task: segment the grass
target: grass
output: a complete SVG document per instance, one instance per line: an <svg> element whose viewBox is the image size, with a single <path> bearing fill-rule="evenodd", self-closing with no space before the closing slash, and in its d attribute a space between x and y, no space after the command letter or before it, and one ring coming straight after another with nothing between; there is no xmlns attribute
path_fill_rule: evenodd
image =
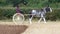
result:
<svg viewBox="0 0 60 34"><path fill-rule="evenodd" d="M11 19L9 20L0 20L0 24L4 24L11 25L16 25ZM60 23L60 21L47 21L46 25L47 24L51 24L52 22L52 24L56 23ZM30 25L28 20L26 20L22 23L26 25ZM37 20L33 20L32 23L33 24L38 24L37 22L39 21ZM39 24L42 23L43 24L45 22L41 21ZM19 23L20 23L20 22L19 21ZM17 22L17 24L18 24L18 23Z"/></svg>
<svg viewBox="0 0 60 34"><path fill-rule="evenodd" d="M39 9L43 8L42 6L41 8L35 7L29 7L25 6L27 7L20 7L20 9ZM3 6L5 7L0 6L0 9L15 9L15 7L8 7L10 6L7 7ZM51 8L54 9L60 9L60 8Z"/></svg>

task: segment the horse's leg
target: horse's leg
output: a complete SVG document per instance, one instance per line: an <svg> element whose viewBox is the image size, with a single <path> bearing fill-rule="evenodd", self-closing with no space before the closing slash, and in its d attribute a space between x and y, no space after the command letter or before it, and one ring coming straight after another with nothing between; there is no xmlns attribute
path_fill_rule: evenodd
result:
<svg viewBox="0 0 60 34"><path fill-rule="evenodd" d="M45 17L43 17L44 23L46 23L46 21Z"/></svg>
<svg viewBox="0 0 60 34"><path fill-rule="evenodd" d="M32 21L33 15L30 15L29 21L31 25L32 23Z"/></svg>
<svg viewBox="0 0 60 34"><path fill-rule="evenodd" d="M39 24L42 19L42 16L38 21Z"/></svg>

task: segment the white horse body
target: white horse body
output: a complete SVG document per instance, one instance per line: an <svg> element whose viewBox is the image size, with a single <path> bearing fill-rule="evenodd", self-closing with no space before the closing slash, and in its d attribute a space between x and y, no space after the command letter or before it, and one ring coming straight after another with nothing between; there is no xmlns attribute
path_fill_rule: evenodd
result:
<svg viewBox="0 0 60 34"><path fill-rule="evenodd" d="M32 22L31 21L34 16L39 17L41 17L38 22L38 23L43 19L46 24L45 15L48 11L47 10L46 11L44 7L43 11L39 10L38 11L36 10L32 10L31 14L33 14L31 18L29 20L32 25ZM50 11L48 12L52 12L52 10L53 9L49 8Z"/></svg>
<svg viewBox="0 0 60 34"><path fill-rule="evenodd" d="M40 17L41 12L36 10L32 10L31 15L32 13L32 16Z"/></svg>

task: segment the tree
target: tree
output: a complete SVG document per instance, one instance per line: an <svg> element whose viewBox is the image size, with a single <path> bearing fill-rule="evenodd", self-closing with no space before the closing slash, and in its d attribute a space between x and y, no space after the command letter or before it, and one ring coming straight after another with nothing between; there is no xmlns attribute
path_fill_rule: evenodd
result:
<svg viewBox="0 0 60 34"><path fill-rule="evenodd" d="M21 3L25 5L27 5L28 1L27 3L27 0L6 0L7 3L9 3L13 4L13 6L19 5Z"/></svg>
<svg viewBox="0 0 60 34"><path fill-rule="evenodd" d="M53 3L57 3L55 2L60 3L60 0L48 0L48 2Z"/></svg>

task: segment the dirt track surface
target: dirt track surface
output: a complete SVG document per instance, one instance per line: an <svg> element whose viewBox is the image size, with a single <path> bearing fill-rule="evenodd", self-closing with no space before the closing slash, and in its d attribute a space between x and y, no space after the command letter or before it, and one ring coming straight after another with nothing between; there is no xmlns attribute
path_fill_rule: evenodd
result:
<svg viewBox="0 0 60 34"><path fill-rule="evenodd" d="M27 26L23 25L0 25L0 34L20 34L24 32L27 28Z"/></svg>
<svg viewBox="0 0 60 34"><path fill-rule="evenodd" d="M1 22L0 24L4 24L0 26L0 30L2 34L6 34L4 33L9 34L60 34L60 21L56 21L56 23L54 20L53 22L49 22L45 23L42 22L38 24L39 23L34 22L31 24L28 23L24 24L26 23L22 24L25 25L24 27L19 28L21 27L18 27L21 25L17 26L12 26L12 25L16 25L12 22ZM9 25L11 26L2 26L5 24L5 25ZM25 27L26 26L29 26L27 27L29 28ZM23 32L22 29L23 28ZM11 28L10 29L10 27L11 27ZM6 29L7 28L9 29ZM8 31L9 31L9 32L8 33Z"/></svg>
<svg viewBox="0 0 60 34"><path fill-rule="evenodd" d="M21 34L60 34L60 22L48 22L46 23L40 23L38 24L34 23L36 24L31 24L27 30L23 33Z"/></svg>

